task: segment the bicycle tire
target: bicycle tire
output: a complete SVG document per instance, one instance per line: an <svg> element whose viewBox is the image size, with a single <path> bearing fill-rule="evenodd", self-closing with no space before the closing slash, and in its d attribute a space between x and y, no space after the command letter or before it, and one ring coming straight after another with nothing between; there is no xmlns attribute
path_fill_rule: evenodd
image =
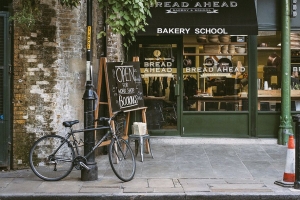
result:
<svg viewBox="0 0 300 200"><path fill-rule="evenodd" d="M43 137L42 137L35 142L32 147L30 151L29 158L30 166L35 175L44 180L49 181L56 181L62 179L68 175L69 175L73 168L73 162L75 155L74 150L70 142L63 137L58 135L48 135ZM54 156L50 155L57 151ZM60 145L63 143L62 147Z"/></svg>
<svg viewBox="0 0 300 200"><path fill-rule="evenodd" d="M109 157L109 161L112 168L112 169L117 177L121 180L125 182L132 180L135 174L136 168L136 164L134 155L132 150L128 143L128 142L121 138L117 138L117 139L113 138L109 146L109 153L108 151ZM118 162L115 161L117 160Z"/></svg>

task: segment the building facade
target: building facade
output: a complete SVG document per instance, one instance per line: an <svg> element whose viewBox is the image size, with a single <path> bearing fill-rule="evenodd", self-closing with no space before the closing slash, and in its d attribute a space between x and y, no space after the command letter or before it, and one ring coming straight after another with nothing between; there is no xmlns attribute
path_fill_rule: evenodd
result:
<svg viewBox="0 0 300 200"><path fill-rule="evenodd" d="M132 49L132 56L140 56L141 72L144 79L144 91L148 117L148 129L155 135L169 135L215 137L236 137L281 138L280 128L286 120L281 121L282 107L282 69L287 70L289 79L292 71L299 71L299 17L290 18L282 9L287 1L269 1L265 0L248 1L161 1L152 11L152 17L145 32L140 33L136 44ZM288 109L289 114L296 114L300 112L298 83L290 86L287 82L291 97L291 101ZM283 45L287 40L283 39L288 29L288 52L291 56L283 56ZM283 15L289 21L290 25L283 24ZM157 116L152 120L149 116ZM287 57L292 60L291 65Z"/></svg>

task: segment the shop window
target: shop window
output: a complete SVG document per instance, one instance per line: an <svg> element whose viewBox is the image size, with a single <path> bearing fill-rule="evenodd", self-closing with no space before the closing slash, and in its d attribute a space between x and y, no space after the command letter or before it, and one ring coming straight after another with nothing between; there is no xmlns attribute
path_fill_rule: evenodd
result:
<svg viewBox="0 0 300 200"><path fill-rule="evenodd" d="M184 88L184 111L248 111L248 69L247 60L248 56L247 47L247 36L215 35L195 35L193 36L184 36L184 43L183 62L182 66L183 70Z"/></svg>
<svg viewBox="0 0 300 200"><path fill-rule="evenodd" d="M158 129L177 129L177 109L175 91L175 86L177 82L177 66L176 61L177 49L177 45L173 44L140 44L139 49L140 61L141 65L140 67L143 84L144 103L147 108L147 127L149 130Z"/></svg>
<svg viewBox="0 0 300 200"><path fill-rule="evenodd" d="M258 59L257 57L258 65L257 71L258 103L258 111L281 111L281 65L282 67L281 58L281 32L271 31L259 31L258 40L257 38L258 44ZM298 72L300 68L300 36L299 32L292 32L290 36L291 44L291 64L290 68L291 82L291 111L300 111L300 86L299 81Z"/></svg>

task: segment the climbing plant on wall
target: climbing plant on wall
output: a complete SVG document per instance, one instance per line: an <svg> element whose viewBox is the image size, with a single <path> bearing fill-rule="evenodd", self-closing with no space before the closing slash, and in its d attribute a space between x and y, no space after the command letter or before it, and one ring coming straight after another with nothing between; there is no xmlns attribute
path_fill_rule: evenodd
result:
<svg viewBox="0 0 300 200"><path fill-rule="evenodd" d="M40 0L20 0L16 2L17 7L17 11L13 13L13 16L9 18L14 21L18 26L22 28L26 31L29 31L33 29L38 21L40 20L41 14L41 13L38 6L40 5Z"/></svg>
<svg viewBox="0 0 300 200"><path fill-rule="evenodd" d="M113 33L117 33L123 36L127 35L127 42L123 43L126 48L131 42L135 40L135 34L140 30L145 32L144 28L147 24L146 19L147 16L151 16L150 7L155 5L156 0L98 0L99 6L100 8L105 10L107 16L106 20L106 24L111 28ZM61 4L71 7L78 6L81 1L79 0L59 0ZM100 32L97 37L101 37L105 35L105 32Z"/></svg>
<svg viewBox="0 0 300 200"><path fill-rule="evenodd" d="M97 0L100 8L106 12L106 23L111 29L113 33L120 34L123 36L127 36L127 42L124 43L125 47L129 46L131 42L135 40L135 35L139 30L144 31L144 27L147 25L146 18L147 16L151 16L150 9L151 6L155 5L156 0ZM38 11L38 6L41 0L20 0L20 6L21 12L15 13L12 19L17 23L21 25L30 29L34 27L35 23L39 20L40 14ZM61 5L66 6L71 8L79 6L82 0L58 0ZM98 33L98 37L101 37L105 35L105 32Z"/></svg>

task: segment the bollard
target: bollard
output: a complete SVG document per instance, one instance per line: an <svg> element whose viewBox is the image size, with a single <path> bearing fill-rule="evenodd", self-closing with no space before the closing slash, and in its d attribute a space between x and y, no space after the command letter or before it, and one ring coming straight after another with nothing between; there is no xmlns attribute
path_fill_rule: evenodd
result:
<svg viewBox="0 0 300 200"><path fill-rule="evenodd" d="M295 122L295 156L295 176L294 189L300 189L300 156L299 152L300 154L299 148L300 150L300 114L297 114L292 116L293 122Z"/></svg>
<svg viewBox="0 0 300 200"><path fill-rule="evenodd" d="M86 128L90 127L90 128L94 127L94 102L96 98L94 95L93 86L91 82L92 81L87 81L86 85L86 89L83 97L84 103L84 127ZM81 171L81 180L84 181L90 181L97 180L98 178L98 169L97 164L95 161L95 152L93 152L87 159L87 163L86 165L91 169L87 171L84 167ZM94 146L95 142L95 136L94 131L88 131L84 132L84 155L85 155L90 151L91 151Z"/></svg>

